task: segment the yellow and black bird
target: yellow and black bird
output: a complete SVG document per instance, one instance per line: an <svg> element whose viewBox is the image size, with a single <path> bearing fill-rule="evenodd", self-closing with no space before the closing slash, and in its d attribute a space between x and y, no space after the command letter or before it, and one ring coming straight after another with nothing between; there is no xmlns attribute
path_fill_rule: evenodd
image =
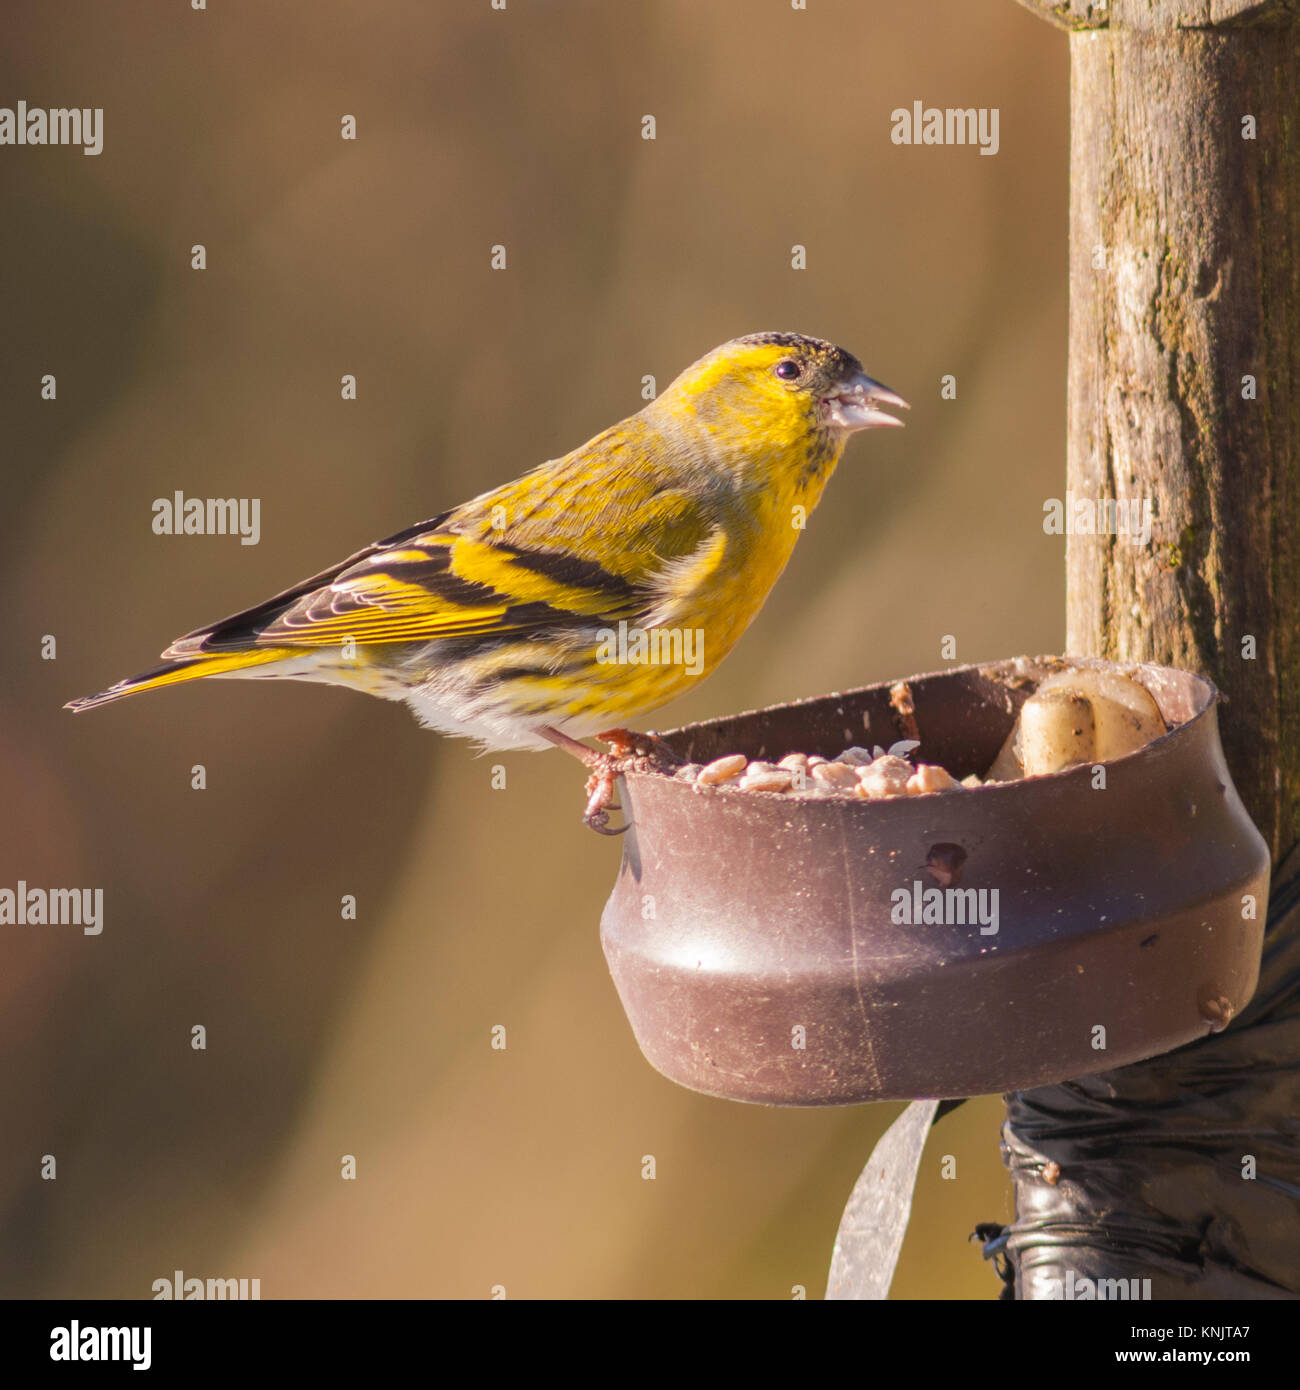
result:
<svg viewBox="0 0 1300 1390"><path fill-rule="evenodd" d="M374 544L266 601L178 639L163 653L162 664L67 706L82 711L136 693L207 676L320 680L407 702L425 725L498 749L564 747L610 780L607 757L576 741L663 705L718 664L757 614L854 431L902 423L881 407L907 407L900 396L868 377L852 354L825 341L793 333L761 333L731 340L690 366L647 406L561 458L544 463L522 477ZM691 661L635 659L642 647L609 641L619 627L638 633L690 632L700 644ZM588 807L588 822L603 829L607 784Z"/></svg>

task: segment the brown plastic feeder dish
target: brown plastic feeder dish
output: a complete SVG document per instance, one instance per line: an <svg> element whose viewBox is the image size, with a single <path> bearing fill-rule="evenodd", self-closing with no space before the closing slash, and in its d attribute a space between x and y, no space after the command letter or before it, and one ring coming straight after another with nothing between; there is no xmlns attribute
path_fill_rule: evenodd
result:
<svg viewBox="0 0 1300 1390"><path fill-rule="evenodd" d="M1168 668L1049 658L1023 658L909 679L923 759L960 777L988 770L1037 681L1068 666L1123 671L1150 690L1171 732L1105 766L1105 788L1096 789L1091 766L973 789L879 801L825 799L697 786L654 773L629 773L619 793L630 822L619 876L602 918L602 944L621 999L644 1055L664 1076L692 1089L733 1100L804 1106L993 1093L1051 1083L1114 1068L1176 1048L1224 1026L1248 1002L1257 983L1270 859L1230 780L1218 735L1216 688L1196 675ZM735 752L773 761L792 751L833 757L849 745L889 744L906 733L884 684L689 726L660 737L694 763ZM895 889L915 895L914 885L998 891L998 927L894 923Z"/></svg>

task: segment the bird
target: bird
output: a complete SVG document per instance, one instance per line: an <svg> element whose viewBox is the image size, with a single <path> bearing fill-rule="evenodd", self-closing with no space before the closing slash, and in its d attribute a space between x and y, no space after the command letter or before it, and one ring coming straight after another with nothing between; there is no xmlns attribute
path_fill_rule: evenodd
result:
<svg viewBox="0 0 1300 1390"><path fill-rule="evenodd" d="M885 407L908 409L904 398L867 375L856 356L827 341L799 333L763 332L734 338L695 361L644 407L560 458L375 543L264 601L180 637L163 651L160 664L65 706L78 712L195 678L285 678L336 684L408 704L424 726L477 740L484 750L564 748L591 770L584 821L606 834L616 775L634 757L675 757L652 735L634 735L623 724L668 702L714 669L757 615L855 432L904 423ZM594 735L614 750L603 754L580 741Z"/></svg>

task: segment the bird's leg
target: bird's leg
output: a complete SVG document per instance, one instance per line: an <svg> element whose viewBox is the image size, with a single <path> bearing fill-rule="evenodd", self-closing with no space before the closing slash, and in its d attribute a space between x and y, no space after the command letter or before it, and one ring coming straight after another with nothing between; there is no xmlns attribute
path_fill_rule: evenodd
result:
<svg viewBox="0 0 1300 1390"><path fill-rule="evenodd" d="M602 754L556 729L549 726L540 726L534 731L542 738L576 757L589 768L594 768L609 755Z"/></svg>
<svg viewBox="0 0 1300 1390"><path fill-rule="evenodd" d="M590 828L605 835L616 835L626 832L630 823L614 828L608 827L608 811L620 808L615 801L618 759L612 753L600 753L554 728L544 726L537 728L537 733L548 741L579 759L591 771L585 787L588 797L582 820Z"/></svg>
<svg viewBox="0 0 1300 1390"><path fill-rule="evenodd" d="M614 801L617 777L625 771L665 771L681 765L684 760L653 734L643 734L620 728L597 734L598 738L610 746L610 752L600 753L554 728L543 726L537 730L539 735L579 759L591 772L586 785L588 800L583 819L588 826L600 833L613 835L625 832L629 824L616 828L608 828L608 811L621 808Z"/></svg>

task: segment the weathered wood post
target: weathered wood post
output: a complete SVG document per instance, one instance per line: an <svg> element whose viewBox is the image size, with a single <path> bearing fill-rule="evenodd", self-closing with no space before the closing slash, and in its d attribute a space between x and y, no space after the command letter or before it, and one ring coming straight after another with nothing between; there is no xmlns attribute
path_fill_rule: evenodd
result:
<svg viewBox="0 0 1300 1390"><path fill-rule="evenodd" d="M1068 542L1068 652L1183 666L1208 675L1224 693L1223 740L1236 787L1274 853L1275 876L1264 968L1256 1001L1227 1031L1150 1063L1009 1097L1005 1145L1016 1185L1017 1217L1008 1241L1019 1297L1049 1297L1066 1278L1150 1278L1153 1297L1281 1296L1300 1293L1300 1161L1293 1134L1300 1109L1300 936L1295 847L1300 831L1300 106L1297 100L1300 0L1019 0L1071 33L1070 338L1067 487L1077 499L1152 505L1150 544L1134 544L1129 534L1072 535Z"/></svg>

